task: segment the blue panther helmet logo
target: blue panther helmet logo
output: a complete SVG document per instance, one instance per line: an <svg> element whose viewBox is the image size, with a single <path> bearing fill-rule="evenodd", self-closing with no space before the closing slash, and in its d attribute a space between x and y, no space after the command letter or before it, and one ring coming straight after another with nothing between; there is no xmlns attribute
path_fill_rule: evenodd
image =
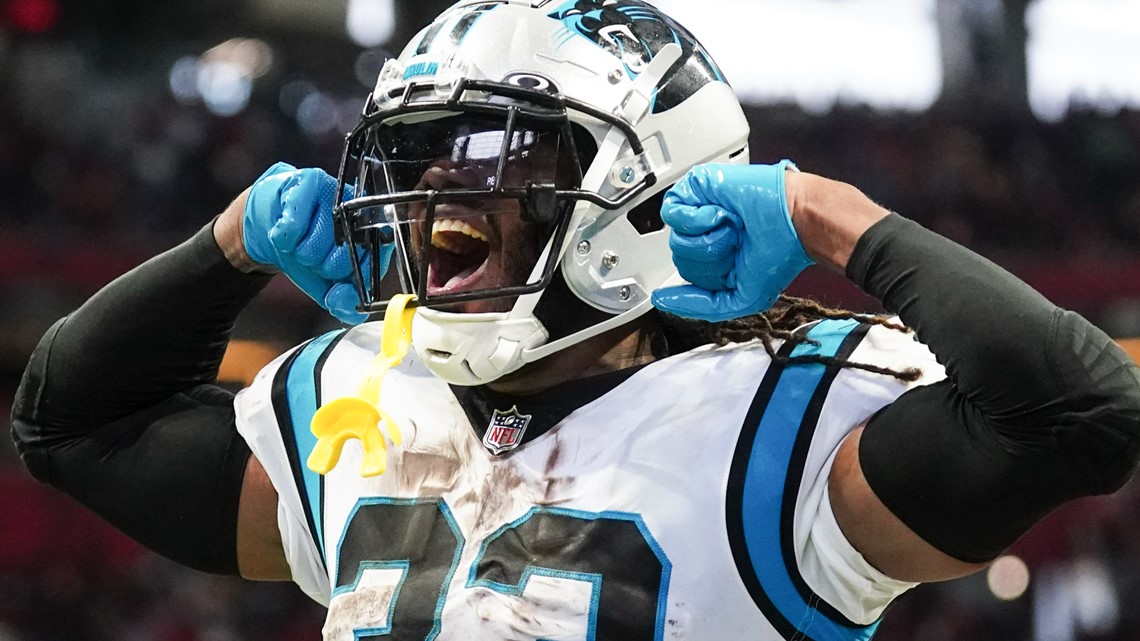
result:
<svg viewBox="0 0 1140 641"><path fill-rule="evenodd" d="M626 72L631 79L640 74L663 48L669 44L678 44L684 53L676 66L668 72L658 89L653 106L654 114L666 111L679 104L709 82L726 82L722 73L700 43L686 29L651 5L639 0L568 0L547 15L552 18L561 21L568 30L567 40L575 36L585 37L623 61Z"/></svg>

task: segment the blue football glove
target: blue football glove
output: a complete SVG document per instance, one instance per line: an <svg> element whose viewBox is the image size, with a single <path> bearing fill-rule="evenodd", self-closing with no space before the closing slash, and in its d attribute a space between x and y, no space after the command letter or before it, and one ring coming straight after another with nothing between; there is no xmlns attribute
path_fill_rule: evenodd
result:
<svg viewBox="0 0 1140 641"><path fill-rule="evenodd" d="M267 170L253 185L245 207L243 219L243 241L250 258L258 263L276 266L309 296L341 321L351 324L363 323L367 316L355 310L359 300L353 284L350 245L337 245L334 240L334 222L332 216L337 180L318 168L297 169L285 163L278 163ZM366 277L369 273L370 258L364 250L359 250ZM383 254L382 273L386 270L391 251L390 245Z"/></svg>
<svg viewBox="0 0 1140 641"><path fill-rule="evenodd" d="M661 217L671 227L670 246L679 274L691 284L661 289L653 293L653 304L661 310L680 316L718 322L766 311L799 273L813 262L805 252L792 223L785 192L785 171L796 166L787 160L775 165L740 165L712 164L695 167L666 194Z"/></svg>

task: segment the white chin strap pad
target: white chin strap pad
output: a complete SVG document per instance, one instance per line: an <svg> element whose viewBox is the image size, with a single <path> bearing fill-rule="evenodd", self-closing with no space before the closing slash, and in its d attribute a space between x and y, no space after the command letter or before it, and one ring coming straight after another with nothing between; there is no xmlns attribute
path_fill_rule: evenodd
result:
<svg viewBox="0 0 1140 641"><path fill-rule="evenodd" d="M495 380L522 367L526 362L522 353L546 342L548 333L538 320L532 317L515 320L509 319L507 314L474 314L448 313L420 307L415 316L412 329L412 344L419 358L432 374L452 384L464 386L481 385Z"/></svg>

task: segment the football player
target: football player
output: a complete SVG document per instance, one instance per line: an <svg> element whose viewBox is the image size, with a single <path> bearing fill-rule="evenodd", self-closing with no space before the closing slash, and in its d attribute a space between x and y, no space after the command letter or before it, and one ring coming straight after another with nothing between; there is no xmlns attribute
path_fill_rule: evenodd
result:
<svg viewBox="0 0 1140 641"><path fill-rule="evenodd" d="M981 569L1050 510L1075 497L1114 491L1130 478L1137 460L1140 404L1138 369L1103 333L977 255L875 204L853 187L802 172L789 162L748 166L748 126L729 86L708 54L681 26L640 0L463 1L437 19L383 70L358 127L349 134L339 176L276 164L198 235L123 276L49 330L31 359L14 408L14 435L33 475L71 494L150 548L194 568L256 579L291 580L328 608L325 639L869 639L886 605L917 582L953 578ZM282 356L235 398L213 384L235 317L279 269L349 327L315 338ZM900 318L862 317L780 294L812 261L841 271ZM364 322L367 314L386 310L384 322Z"/></svg>

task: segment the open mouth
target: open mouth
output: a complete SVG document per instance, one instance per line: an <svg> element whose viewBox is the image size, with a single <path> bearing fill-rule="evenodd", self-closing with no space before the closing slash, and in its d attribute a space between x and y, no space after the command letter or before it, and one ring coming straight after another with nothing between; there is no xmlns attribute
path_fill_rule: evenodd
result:
<svg viewBox="0 0 1140 641"><path fill-rule="evenodd" d="M457 219L440 219L433 222L431 237L431 242L434 249L429 270L428 283L428 295L448 294L469 290L479 280L486 268L490 252L490 245L487 235L467 222Z"/></svg>

